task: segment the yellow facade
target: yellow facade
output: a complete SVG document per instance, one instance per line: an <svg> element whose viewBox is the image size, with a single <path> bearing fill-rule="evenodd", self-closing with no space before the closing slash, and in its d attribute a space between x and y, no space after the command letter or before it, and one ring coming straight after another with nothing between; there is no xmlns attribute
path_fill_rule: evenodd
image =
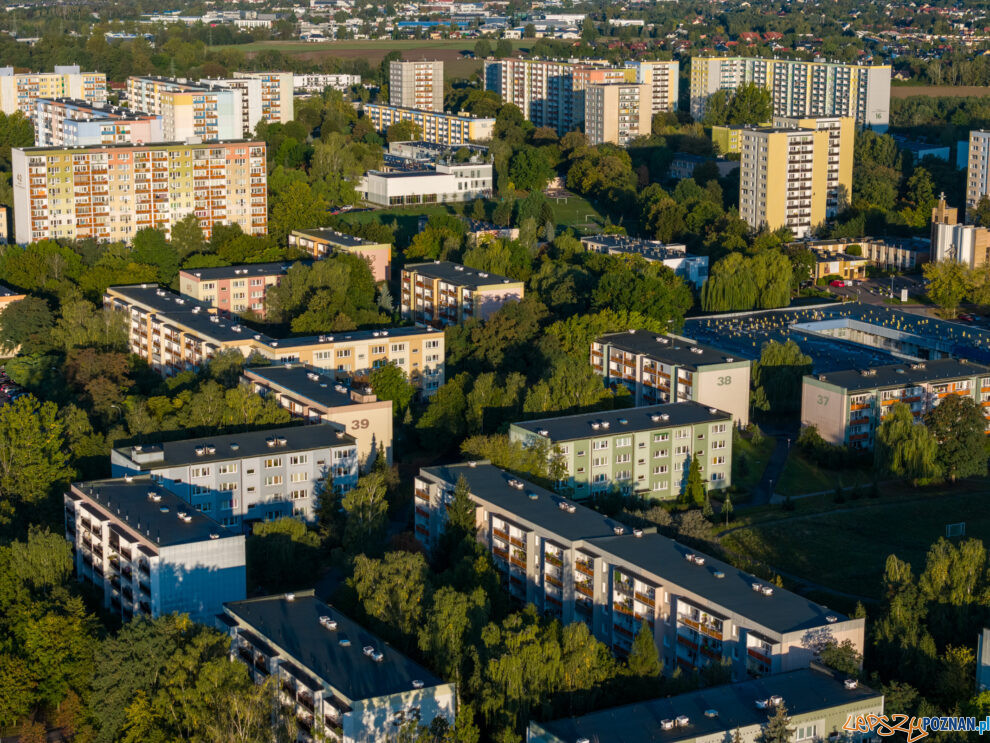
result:
<svg viewBox="0 0 990 743"><path fill-rule="evenodd" d="M491 118L483 118L378 104L364 104L364 111L377 131L385 132L392 124L402 121L412 121L420 127L422 141L452 146L489 140L492 136L495 120Z"/></svg>
<svg viewBox="0 0 990 743"><path fill-rule="evenodd" d="M828 217L833 216L848 206L851 195L856 123L854 117L774 117L774 126L826 131L828 135L827 178L826 211Z"/></svg>

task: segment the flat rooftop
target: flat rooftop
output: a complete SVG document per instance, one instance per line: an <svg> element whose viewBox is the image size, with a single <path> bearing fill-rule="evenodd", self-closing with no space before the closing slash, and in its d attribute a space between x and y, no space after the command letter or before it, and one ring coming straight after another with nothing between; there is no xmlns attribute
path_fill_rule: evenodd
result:
<svg viewBox="0 0 990 743"><path fill-rule="evenodd" d="M677 258L700 258L703 256L688 255L684 244L675 243L665 244L658 241L646 240L618 235L598 235L581 238L581 242L589 249L620 253L641 255L649 260L661 260Z"/></svg>
<svg viewBox="0 0 990 743"><path fill-rule="evenodd" d="M317 229L293 230L292 234L304 236L314 240L324 241L333 245L344 247L352 247L375 246L380 244L356 236L343 233L337 231L329 228L319 228Z"/></svg>
<svg viewBox="0 0 990 743"><path fill-rule="evenodd" d="M723 422L732 420L731 414L706 406L694 401L686 401L625 409L530 420L512 423L516 427L544 437L554 442L569 441L647 431L703 423Z"/></svg>
<svg viewBox="0 0 990 743"><path fill-rule="evenodd" d="M14 290L4 285L0 284L0 297L22 296L22 293Z"/></svg>
<svg viewBox="0 0 990 743"><path fill-rule="evenodd" d="M100 104L86 100L62 97L54 98L39 98L35 100L35 104L57 104L74 110L92 113L91 119L82 119L81 121L93 120L98 119L103 120L108 119L120 121L127 121L162 118L161 116L108 104ZM68 119L73 122L78 119Z"/></svg>
<svg viewBox="0 0 990 743"><path fill-rule="evenodd" d="M756 708L755 700L765 700L779 695L791 716L805 715L833 707L870 701L880 702L881 694L861 684L852 689L846 688L841 677L816 667L797 670L733 684L711 687L680 695L606 709L579 717L531 724L530 731L542 730L567 743L584 739L605 743L672 743L699 738L730 738L733 730L767 723L768 710ZM664 730L660 724L662 720L674 720L681 715L689 717L689 724ZM708 710L716 710L716 717L705 716Z"/></svg>
<svg viewBox="0 0 990 743"><path fill-rule="evenodd" d="M238 535L191 506L187 501L156 483L148 476L136 476L131 478L115 478L76 483L72 486L85 496L106 509L132 531L163 547L173 546L209 540L215 535L225 538ZM178 514L185 514L189 521L185 520ZM153 492L159 500L149 497Z"/></svg>
<svg viewBox="0 0 990 743"><path fill-rule="evenodd" d="M368 171L367 175L388 179L436 177L451 177L446 173L439 173L434 170L424 167L418 170L386 171L382 171L374 170Z"/></svg>
<svg viewBox="0 0 990 743"><path fill-rule="evenodd" d="M326 374L326 370L302 364L288 364L245 368L245 372L284 390L288 395L300 397L326 408L333 408L357 404L351 397L350 390Z"/></svg>
<svg viewBox="0 0 990 743"><path fill-rule="evenodd" d="M182 269L179 274L205 281L278 275L283 275L296 263L291 261L250 264L204 268ZM311 261L299 261L308 265Z"/></svg>
<svg viewBox="0 0 990 743"><path fill-rule="evenodd" d="M871 389L889 387L893 388L926 383L935 383L984 374L990 376L990 367L959 359L945 358L914 363L904 363L883 365L861 370L853 369L830 372L807 378L814 379L840 387L852 392Z"/></svg>
<svg viewBox="0 0 990 743"><path fill-rule="evenodd" d="M626 332L608 334L598 338L597 343L606 344L629 353L646 355L652 358L689 369L696 369L703 366L736 362L746 360L738 356L711 346L670 335L665 336L643 330L633 330Z"/></svg>
<svg viewBox="0 0 990 743"><path fill-rule="evenodd" d="M312 592L295 593L292 601L281 595L228 603L224 605L226 611L251 628L263 639L283 650L306 671L324 681L351 702L416 690L415 682L422 682L425 689L446 683L392 647L338 610L317 599ZM384 659L379 663L363 653L367 645L383 653ZM330 631L319 622L322 616L337 622L337 630ZM348 646L342 646L339 641L345 636L350 642Z"/></svg>
<svg viewBox="0 0 990 743"><path fill-rule="evenodd" d="M62 151L85 151L92 150L100 152L128 149L138 149L143 150L160 149L172 147L187 147L201 149L208 149L220 146L241 144L249 146L265 146L265 141L242 139L227 139L225 140L211 140L203 142L179 141L145 143L139 144L120 143L116 144L86 145L64 146L37 146L15 147L11 149L22 151L29 154Z"/></svg>
<svg viewBox="0 0 990 743"><path fill-rule="evenodd" d="M115 451L129 459L162 451L163 459L148 463L149 468L175 466L197 463L234 460L270 454L274 455L330 447L338 447L356 444L354 437L329 424L322 423L311 425L300 425L229 434L193 438L161 443L116 447ZM269 445L275 439L276 445Z"/></svg>
<svg viewBox="0 0 990 743"><path fill-rule="evenodd" d="M339 343L369 341L380 337L383 342L433 334L443 338L444 332L432 327L400 326L387 328L349 331L339 332L322 336L299 336L283 338L268 342L275 349L280 349L301 346L315 345L320 343L335 342Z"/></svg>
<svg viewBox="0 0 990 743"><path fill-rule="evenodd" d="M484 272L448 261L436 261L423 263L408 264L403 267L403 271L414 271L419 274L430 278L461 286L476 288L502 284L515 284L522 283L501 275Z"/></svg>
<svg viewBox="0 0 990 743"><path fill-rule="evenodd" d="M467 463L422 468L424 472L455 485L460 476L464 476L473 495L507 512L509 520L529 523L556 534L570 542L615 534L616 528L631 534L631 529L620 522L529 482L524 481L512 474L487 463L476 463L474 467ZM560 507L561 502L575 507L575 511L571 514ZM514 488L509 482L523 482L523 489Z"/></svg>

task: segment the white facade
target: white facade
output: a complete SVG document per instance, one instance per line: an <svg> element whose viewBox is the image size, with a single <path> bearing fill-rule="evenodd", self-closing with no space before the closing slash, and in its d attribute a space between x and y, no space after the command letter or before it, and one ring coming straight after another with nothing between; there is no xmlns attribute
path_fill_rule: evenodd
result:
<svg viewBox="0 0 990 743"><path fill-rule="evenodd" d="M945 261L955 261L972 269L984 264L986 259L987 249L990 239L987 228L964 224L954 224L932 223L932 249L931 259L936 262Z"/></svg>
<svg viewBox="0 0 990 743"><path fill-rule="evenodd" d="M970 132L968 155L966 183L966 221L972 222L973 211L983 196L990 195L990 131L982 130L975 130Z"/></svg>
<svg viewBox="0 0 990 743"><path fill-rule="evenodd" d="M385 173L371 170L365 177L364 189L366 201L384 206L410 204L456 202L471 200L491 193L493 186L493 168L491 164L466 163L462 164L437 165L435 171Z"/></svg>
<svg viewBox="0 0 990 743"><path fill-rule="evenodd" d="M319 93L329 87L335 90L343 91L355 85L361 85L361 75L311 73L309 74L297 74L293 76L293 88L295 92Z"/></svg>

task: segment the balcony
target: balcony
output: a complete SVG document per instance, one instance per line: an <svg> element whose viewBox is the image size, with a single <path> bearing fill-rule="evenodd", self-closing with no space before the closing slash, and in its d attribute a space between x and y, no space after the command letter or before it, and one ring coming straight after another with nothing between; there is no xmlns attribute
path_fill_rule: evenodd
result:
<svg viewBox="0 0 990 743"><path fill-rule="evenodd" d="M753 648L747 648L747 654L751 657L767 665L771 665L771 660L769 656L758 650Z"/></svg>
<svg viewBox="0 0 990 743"><path fill-rule="evenodd" d="M594 571L592 563L578 559L575 563L575 570L578 572L590 577L594 577Z"/></svg>
<svg viewBox="0 0 990 743"><path fill-rule="evenodd" d="M594 597L593 587L590 581L583 583L575 583L575 590L579 593L590 598Z"/></svg>
<svg viewBox="0 0 990 743"><path fill-rule="evenodd" d="M637 591L634 594L635 599L642 603L652 607L655 606L655 601L654 596L641 593Z"/></svg>

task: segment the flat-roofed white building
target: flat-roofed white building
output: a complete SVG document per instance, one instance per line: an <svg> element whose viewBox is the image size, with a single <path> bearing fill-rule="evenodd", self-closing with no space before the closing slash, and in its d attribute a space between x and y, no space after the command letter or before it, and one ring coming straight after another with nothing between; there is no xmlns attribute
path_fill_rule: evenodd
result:
<svg viewBox="0 0 990 743"><path fill-rule="evenodd" d="M370 171L365 175L363 188L365 200L383 206L461 202L489 196L493 188L493 167L491 163L476 163L450 164L438 163L433 170L389 172Z"/></svg>

